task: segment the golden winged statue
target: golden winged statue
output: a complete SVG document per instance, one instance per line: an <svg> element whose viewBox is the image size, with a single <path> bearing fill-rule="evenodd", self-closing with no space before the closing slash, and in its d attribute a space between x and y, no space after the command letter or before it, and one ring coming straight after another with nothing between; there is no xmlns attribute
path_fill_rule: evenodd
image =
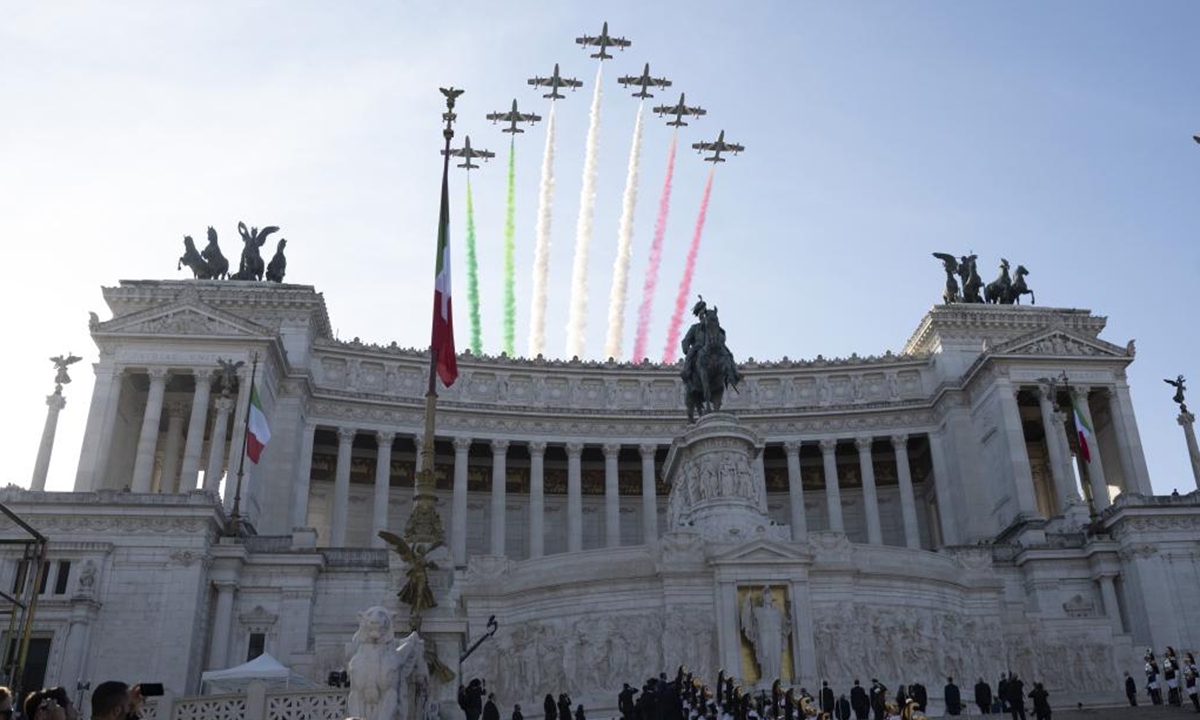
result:
<svg viewBox="0 0 1200 720"><path fill-rule="evenodd" d="M388 543L407 565L405 572L407 581L398 594L400 600L411 607L412 614L418 615L426 609L433 607L437 604L429 584L428 570L438 570L438 565L428 558L429 554L444 545L441 541L425 547L415 543L411 545L398 535L387 531L379 531L378 536Z"/></svg>

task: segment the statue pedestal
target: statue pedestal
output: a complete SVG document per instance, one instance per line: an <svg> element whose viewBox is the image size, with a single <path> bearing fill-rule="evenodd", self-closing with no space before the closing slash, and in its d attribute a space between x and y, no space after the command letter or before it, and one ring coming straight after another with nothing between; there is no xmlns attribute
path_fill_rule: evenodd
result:
<svg viewBox="0 0 1200 720"><path fill-rule="evenodd" d="M684 531L697 534L710 543L742 543L758 538L787 539L787 528L774 525L765 510L765 480L758 471L757 460L765 443L754 433L739 423L735 416L725 413L713 413L703 417L671 446L664 469L664 475L671 488L668 507L668 531Z"/></svg>
<svg viewBox="0 0 1200 720"><path fill-rule="evenodd" d="M1184 409L1176 420L1183 429L1188 450L1194 478L1198 489L1200 489L1200 446L1198 446L1194 428L1195 416Z"/></svg>

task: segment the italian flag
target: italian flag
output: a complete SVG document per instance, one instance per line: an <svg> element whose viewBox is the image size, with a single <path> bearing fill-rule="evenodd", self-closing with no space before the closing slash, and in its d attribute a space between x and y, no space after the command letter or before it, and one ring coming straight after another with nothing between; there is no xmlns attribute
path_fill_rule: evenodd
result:
<svg viewBox="0 0 1200 720"><path fill-rule="evenodd" d="M258 464L262 453L270 439L270 431L256 387L252 386L249 412L246 430L246 454L253 463Z"/></svg>
<svg viewBox="0 0 1200 720"><path fill-rule="evenodd" d="M1092 444L1093 430L1080 411L1079 400L1072 396L1072 402L1075 424L1078 435L1078 443L1080 455L1084 461L1090 464L1091 458L1091 454L1090 445Z"/></svg>
<svg viewBox="0 0 1200 720"><path fill-rule="evenodd" d="M448 180L444 173L441 194L441 203L437 241L435 285L432 327L431 352L436 359L437 374L447 388L453 384L458 375L454 340L451 295L451 259L449 237L449 203Z"/></svg>

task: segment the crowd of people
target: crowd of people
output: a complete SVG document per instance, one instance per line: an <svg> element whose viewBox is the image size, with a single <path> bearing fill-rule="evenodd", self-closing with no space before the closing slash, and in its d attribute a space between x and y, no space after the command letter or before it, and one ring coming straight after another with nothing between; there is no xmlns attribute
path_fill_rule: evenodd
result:
<svg viewBox="0 0 1200 720"><path fill-rule="evenodd" d="M28 693L22 702L17 703L11 690L0 686L0 720L80 720L82 716L64 687L50 687ZM112 681L102 683L95 688L90 698L92 720L138 720L145 698L139 686L131 687L125 683Z"/></svg>
<svg viewBox="0 0 1200 720"><path fill-rule="evenodd" d="M1196 712L1200 712L1200 697L1198 693L1197 682L1200 672L1192 653L1185 653L1181 663L1174 648L1169 645L1163 653L1161 664L1151 648L1147 648L1144 657L1144 671L1146 679L1144 687L1152 705L1164 705L1162 687L1165 683L1167 690L1166 704L1181 708L1183 704L1182 694L1185 689ZM1127 671L1125 677L1125 691L1131 706L1137 706L1138 690L1137 684ZM1183 681L1182 689L1180 684L1181 676Z"/></svg>

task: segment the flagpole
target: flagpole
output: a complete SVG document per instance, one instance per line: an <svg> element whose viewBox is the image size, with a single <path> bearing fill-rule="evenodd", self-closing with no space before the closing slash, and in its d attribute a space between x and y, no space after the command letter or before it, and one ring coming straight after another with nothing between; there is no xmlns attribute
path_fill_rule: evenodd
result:
<svg viewBox="0 0 1200 720"><path fill-rule="evenodd" d="M242 447L237 476L235 495L229 520L228 535L234 537L240 537L243 531L240 510L241 495L244 473L245 460L247 449L247 440L249 436L249 424L254 392L254 387L258 357L257 351L252 358L252 368L244 422Z"/></svg>
<svg viewBox="0 0 1200 720"><path fill-rule="evenodd" d="M438 543L444 541L444 532L436 507L436 482L434 474L435 454L435 425L437 398L437 348L431 339L429 373L425 405L424 430L420 469L417 474L413 509L406 524L405 534L409 542ZM451 88L442 91L446 98L447 110L443 115L444 122L443 135L445 143L441 195L439 213L439 234L443 218L449 217L448 180L451 152L451 142L454 136L453 124L457 116L453 111L456 97L463 91ZM435 265L442 260L435 257Z"/></svg>

